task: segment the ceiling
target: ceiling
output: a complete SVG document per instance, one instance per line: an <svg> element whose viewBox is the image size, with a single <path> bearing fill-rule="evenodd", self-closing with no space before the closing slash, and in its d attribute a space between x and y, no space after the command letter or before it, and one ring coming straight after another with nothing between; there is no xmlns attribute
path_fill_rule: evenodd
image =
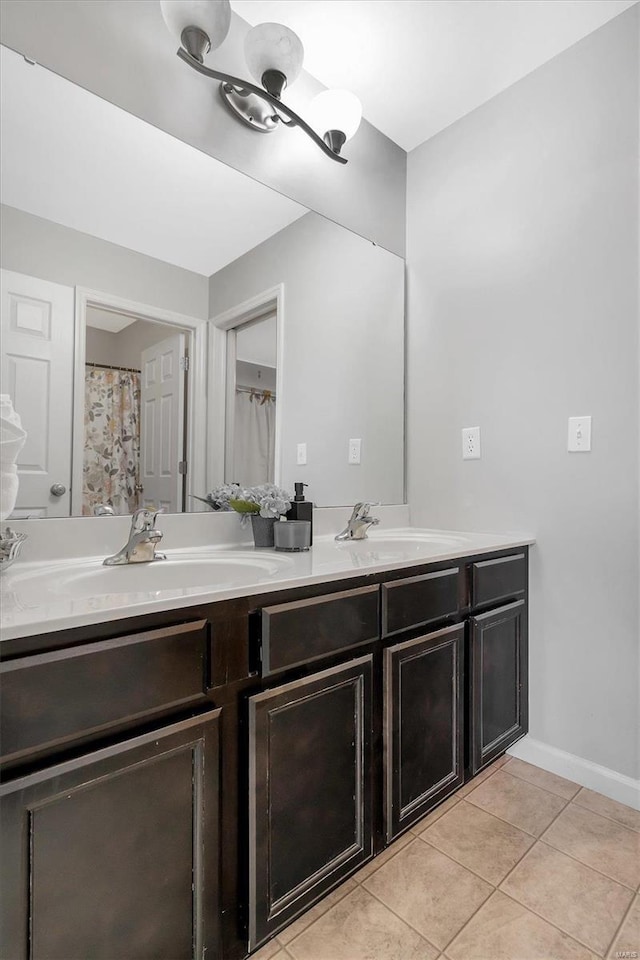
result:
<svg viewBox="0 0 640 960"><path fill-rule="evenodd" d="M2 129L0 166L2 170L2 203L208 277L309 211L308 209L41 67L27 64L22 57L3 47L0 63Z"/></svg>
<svg viewBox="0 0 640 960"><path fill-rule="evenodd" d="M408 152L633 5L636 0L294 0L231 0L234 11L251 25L269 20L283 23L299 34L305 49L305 69L326 86L351 89L361 100L365 118Z"/></svg>

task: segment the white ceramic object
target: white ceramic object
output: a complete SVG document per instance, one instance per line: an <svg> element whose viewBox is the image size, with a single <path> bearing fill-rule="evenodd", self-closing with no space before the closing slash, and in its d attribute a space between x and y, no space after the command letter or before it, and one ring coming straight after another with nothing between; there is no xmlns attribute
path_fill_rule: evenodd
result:
<svg viewBox="0 0 640 960"><path fill-rule="evenodd" d="M17 571L12 583L13 592L26 604L41 597L52 596L80 601L92 598L128 599L143 594L151 598L169 594L199 593L224 588L241 588L270 580L276 575L286 573L288 559L273 555L263 556L244 555L240 552L215 556L207 551L198 556L180 556L176 553L173 558L146 563L106 566L98 559L76 563L69 562L58 565L33 565L31 570Z"/></svg>

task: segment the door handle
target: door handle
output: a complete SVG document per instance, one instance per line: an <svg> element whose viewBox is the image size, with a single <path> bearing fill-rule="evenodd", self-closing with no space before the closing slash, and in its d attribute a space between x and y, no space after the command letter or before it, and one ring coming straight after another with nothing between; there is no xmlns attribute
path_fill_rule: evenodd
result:
<svg viewBox="0 0 640 960"><path fill-rule="evenodd" d="M53 496L58 497L63 496L66 492L66 487L61 483L55 483L50 487L50 492Z"/></svg>

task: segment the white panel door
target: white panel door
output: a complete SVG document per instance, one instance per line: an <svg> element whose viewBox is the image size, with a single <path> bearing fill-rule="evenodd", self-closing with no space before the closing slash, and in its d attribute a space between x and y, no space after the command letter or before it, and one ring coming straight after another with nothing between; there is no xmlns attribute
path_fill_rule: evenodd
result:
<svg viewBox="0 0 640 960"><path fill-rule="evenodd" d="M183 510L182 497L184 478L178 469L184 455L184 427L185 371L182 361L185 355L185 333L178 333L143 351L141 357L141 481L143 489L141 493L141 505L153 509L163 508L167 512L179 512Z"/></svg>
<svg viewBox="0 0 640 960"><path fill-rule="evenodd" d="M1 393L8 393L27 433L27 440L18 458L19 493L14 516L62 517L70 515L70 507L74 349L74 289L14 272L1 270ZM50 491L57 485L58 492L64 486L64 493L57 496Z"/></svg>

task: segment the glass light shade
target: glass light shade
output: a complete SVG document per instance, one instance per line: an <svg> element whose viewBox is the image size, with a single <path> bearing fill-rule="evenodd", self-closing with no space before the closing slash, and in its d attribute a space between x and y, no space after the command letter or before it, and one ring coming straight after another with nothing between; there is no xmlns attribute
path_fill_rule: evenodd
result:
<svg viewBox="0 0 640 960"><path fill-rule="evenodd" d="M309 107L307 118L309 123L322 138L329 131L341 131L347 140L351 139L359 127L362 115L362 107L357 97L348 90L325 90L314 98Z"/></svg>
<svg viewBox="0 0 640 960"><path fill-rule="evenodd" d="M278 71L286 76L289 87L298 76L302 68L304 54L303 45L295 33L283 25L274 23L262 23L252 28L247 34L245 40L245 55L248 67L253 77L260 83L265 72L272 70Z"/></svg>
<svg viewBox="0 0 640 960"><path fill-rule="evenodd" d="M189 27L196 27L206 34L211 44L211 49L215 49L223 43L228 33L231 19L231 9L229 0L161 0L160 4L163 17L169 30L181 44L182 32Z"/></svg>

